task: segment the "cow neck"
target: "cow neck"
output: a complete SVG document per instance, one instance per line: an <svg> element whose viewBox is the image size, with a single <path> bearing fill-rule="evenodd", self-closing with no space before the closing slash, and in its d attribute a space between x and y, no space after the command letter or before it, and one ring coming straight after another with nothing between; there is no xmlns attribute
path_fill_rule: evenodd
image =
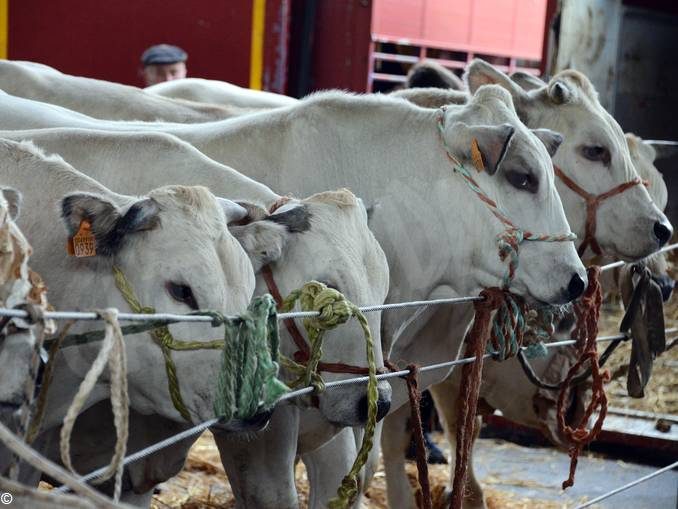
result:
<svg viewBox="0 0 678 509"><path fill-rule="evenodd" d="M306 340L293 319L288 318L283 320L286 329L292 338L296 346L297 350L293 355L294 361L301 364L307 364L310 358L310 348ZM369 375L369 368L341 363L329 363L320 361L316 370L320 372L343 373L361 375ZM274 299L279 308L282 304L284 299L282 297L270 266L266 265L260 270L269 292Z"/></svg>
<svg viewBox="0 0 678 509"><path fill-rule="evenodd" d="M596 195L589 193L581 187L570 177L565 174L560 167L554 164L554 171L557 177L570 189L584 200L586 204L586 212L585 233L583 241L578 249L578 253L581 258L588 247L597 255L602 255L603 252L596 238L597 218L597 214L598 208L603 201L633 188L638 185L642 184L647 187L649 184L647 180L642 180L638 177L618 185L603 193Z"/></svg>

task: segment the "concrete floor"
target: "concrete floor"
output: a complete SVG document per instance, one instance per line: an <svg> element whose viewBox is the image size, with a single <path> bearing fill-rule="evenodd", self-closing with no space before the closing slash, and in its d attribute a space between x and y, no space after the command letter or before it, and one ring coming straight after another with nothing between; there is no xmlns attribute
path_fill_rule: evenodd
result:
<svg viewBox="0 0 678 509"><path fill-rule="evenodd" d="M562 502L565 507L570 508L661 468L630 463L624 461L584 455L580 457L574 486L563 492L560 487L569 470L569 458L567 454L549 448L525 447L496 439L480 439L476 445L475 454L476 475L484 485L489 485L499 490L512 492L521 497ZM673 470L609 498L594 507L620 509L678 509L678 471Z"/></svg>

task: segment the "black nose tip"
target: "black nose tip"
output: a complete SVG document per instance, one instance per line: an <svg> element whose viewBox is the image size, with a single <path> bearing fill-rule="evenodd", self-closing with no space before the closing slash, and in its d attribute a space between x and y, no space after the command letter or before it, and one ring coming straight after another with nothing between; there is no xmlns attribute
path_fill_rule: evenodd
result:
<svg viewBox="0 0 678 509"><path fill-rule="evenodd" d="M390 409L391 402L390 399L384 399L380 396L377 402L377 422L383 419L387 414ZM359 400L358 405L358 416L361 422L367 422L367 396L364 396Z"/></svg>
<svg viewBox="0 0 678 509"><path fill-rule="evenodd" d="M581 296L585 290L586 286L584 281L579 274L574 274L571 279L568 285L567 291L569 300L574 300Z"/></svg>
<svg viewBox="0 0 678 509"><path fill-rule="evenodd" d="M654 233L658 241L660 247L665 245L669 240L672 233L670 228L663 223L658 221L654 226Z"/></svg>
<svg viewBox="0 0 678 509"><path fill-rule="evenodd" d="M653 276L652 279L659 285L661 292L663 301L667 302L671 296L675 286L675 281L667 275L663 275L661 276Z"/></svg>

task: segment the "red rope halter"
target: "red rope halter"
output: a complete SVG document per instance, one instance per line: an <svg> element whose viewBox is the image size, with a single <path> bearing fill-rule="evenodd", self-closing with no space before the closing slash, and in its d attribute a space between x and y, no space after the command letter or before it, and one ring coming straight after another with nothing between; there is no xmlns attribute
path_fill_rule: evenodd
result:
<svg viewBox="0 0 678 509"><path fill-rule="evenodd" d="M590 193L586 191L581 187L571 178L564 173L559 167L554 164L554 169L555 173L562 182L576 194L583 198L586 204L586 213L585 234L584 239L578 250L580 258L588 246L597 255L602 255L602 250L596 239L597 213L599 205L605 200L609 198L622 193L638 185L642 184L648 187L648 182L637 177L631 181L625 182L603 193L596 195Z"/></svg>

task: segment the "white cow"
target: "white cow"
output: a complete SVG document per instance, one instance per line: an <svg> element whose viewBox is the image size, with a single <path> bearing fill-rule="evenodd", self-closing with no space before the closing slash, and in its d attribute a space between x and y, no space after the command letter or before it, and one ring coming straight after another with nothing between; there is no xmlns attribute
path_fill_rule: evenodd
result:
<svg viewBox="0 0 678 509"><path fill-rule="evenodd" d="M497 256L495 237L502 228L452 168L441 140L445 140L453 154L469 166L471 139L477 139L489 170L476 176L480 183L517 224L536 232L561 233L567 229L553 185L551 166L545 147L518 121L509 95L499 87L480 88L468 105L448 109L445 113L419 108L403 100L372 96L356 97L339 93L321 94L301 102L298 106L197 127L103 122L79 119L65 110L49 109L24 101L3 99L0 124L13 127L77 126L91 128L171 130L219 160L234 163L253 176L281 190L307 193L326 186L347 185L358 190L373 208L371 226L388 257L391 270L390 301L475 294L484 286L497 286L506 269ZM522 247L520 264L513 287L518 293L543 302L563 302L576 297L585 285L583 268L570 243L531 243ZM396 340L410 360L422 363L458 356L461 336L441 337L434 325L441 320L470 322L471 313L439 308L419 311L403 310L386 314L383 326L384 340L389 348ZM336 486L337 476L331 469L310 469L317 486ZM560 138L548 130L537 132L552 152ZM403 385L394 384L394 407L407 401ZM433 376L422 376L423 387L443 378L446 372ZM316 180L308 177L309 168L324 168ZM437 126L441 114L444 127L442 135ZM341 453L333 464L346 464ZM416 233L415 242L402 243ZM649 242L642 248L655 249Z"/></svg>
<svg viewBox="0 0 678 509"><path fill-rule="evenodd" d="M25 205L19 224L36 250L31 263L42 273L51 289L51 301L60 309L102 308L112 306L124 310L129 308L114 283L112 265L117 266L132 284L140 301L163 311L183 313L201 306L231 315L245 309L254 288L254 276L249 258L240 245L227 231L227 221L242 218L246 211L235 203L216 199L205 188L175 186L153 190L144 197L132 197L113 193L92 179L77 172L59 158L44 156L30 144L1 140L0 182L23 189ZM162 352L145 333L128 337L129 353L128 375L131 406L141 413L155 413L172 421L185 422L168 397L168 384ZM214 416L214 380L221 366L220 356L208 351L192 351L173 356L182 396L192 422L201 422ZM95 343L85 346L64 348L57 357L43 428L50 429L57 425L98 348ZM66 251L66 238L79 230L83 220L89 221L96 243L96 255L84 258L70 257ZM208 325L176 324L170 328L177 339L211 339L221 334ZM108 397L107 374L95 388L86 405L91 405ZM101 327L95 323L82 323L74 329L81 331ZM227 424L228 429L239 429L250 424L237 422ZM67 227L59 224L58 208ZM194 365L202 366L198 375Z"/></svg>
<svg viewBox="0 0 678 509"><path fill-rule="evenodd" d="M603 114L588 80L578 73L566 72L558 75L548 84L532 76L511 76L524 90L535 91L528 95L510 83L504 74L477 60L467 70L469 85L494 81L509 89L514 97L519 113L533 127L561 127L566 140L553 161L564 166L569 150L571 162L576 160L571 153L581 149L581 145L574 147L567 142L581 130L581 126L591 124L601 132L589 129L583 131L600 145L620 145L615 141L620 131L609 115ZM541 401L538 413L532 403L536 390L522 373L516 360L503 363L489 363L483 372L482 397L491 407L500 409L509 418L523 424L542 428L555 443L564 443L557 431L555 410L550 401ZM629 158L622 156L626 143L609 152L623 152L616 164L613 157L609 163L611 171L618 164L637 169L643 178L650 181L649 191L652 198L662 211L666 204L666 188L656 168L650 168L647 161L649 151L635 143L627 135ZM446 433L453 449L456 442L456 403L460 381L458 372L453 372L449 379L431 389L437 406L446 424ZM431 89L419 91L415 90L403 91L403 96L418 103L429 104L459 103L464 101L459 92ZM535 360L533 364L538 374L543 375L547 368L558 371L556 378L564 376L563 371L572 361L570 353L550 351L548 358ZM485 507L482 490L474 475L471 459L464 507ZM584 213L582 200L570 201L565 193L563 197L566 213L571 222L576 225L576 216ZM588 168L581 164L591 165L580 157L580 164L573 167L572 175L578 183L594 174L595 166ZM608 227L619 228L610 218L604 224L600 219L606 211L601 207L597 229L598 238L604 238ZM627 257L626 253L615 245L603 246L604 250L615 256ZM566 86L567 100L550 96L556 88ZM658 256L652 258L660 275L663 256ZM567 121L568 115L573 118L578 115L580 122ZM615 199L620 203L630 198L622 195ZM626 179L630 178L627 170L619 173ZM609 128L598 119L607 117ZM581 397L574 402L581 406ZM614 187L614 181L605 185ZM633 225L631 217L626 222ZM612 141L604 142L605 137Z"/></svg>
<svg viewBox="0 0 678 509"><path fill-rule="evenodd" d="M206 157L189 144L163 133L111 133L73 129L3 132L15 139L28 139L49 152L58 151L64 158L78 167L89 168L88 173L110 186L130 192L140 192L161 182L190 183L208 185L215 192L260 203L268 207L282 198L269 189ZM283 294L312 279L322 280L339 289L352 301L365 304L383 302L388 288L388 269L383 252L367 227L365 208L348 191L318 194L300 202L295 200L289 203L304 208L311 219L303 231L285 232L285 241L276 249L267 249L255 263L257 270L263 263L271 263L275 278ZM275 411L272 423L259 440L243 442L230 440L225 454L243 462L247 453L247 482L276 486L278 490L289 483L295 456L328 441L338 430L337 425L360 425L365 421L364 386L353 386L319 395L320 421L317 410L294 406L280 408ZM354 322L327 334L323 351L323 361L365 366L362 332ZM149 492L153 486L177 473L181 467L190 443L160 458L154 457L145 465L139 464L130 468L131 488L138 493ZM134 415L132 444L141 447L163 438L177 428L156 417ZM91 414L97 439L86 442L82 449L81 471L99 466L110 448L101 431L100 417L107 407L100 405ZM375 340L378 366L383 366L379 330L380 314L371 312L368 316ZM379 418L387 411L390 386L382 381L380 388ZM240 235L239 226L231 230L254 253L260 251L251 242L262 243L250 235ZM229 475L234 486L241 484L242 468L230 468ZM283 332L285 353L291 356L296 348L287 333ZM262 278L257 279L257 293L266 293L268 289ZM341 379L352 375L325 373L325 380ZM268 218L282 223L280 212ZM81 428L75 432L83 437L87 414ZM273 451L279 451L275 456L281 463L274 466ZM295 497L292 476L290 497ZM261 467L266 471L258 475L256 469ZM252 496L262 496L260 488Z"/></svg>
<svg viewBox="0 0 678 509"><path fill-rule="evenodd" d="M96 118L116 120L135 120L155 121L159 120L184 123L203 122L228 118L242 114L249 110L234 106L223 106L161 97L138 88L107 81L69 75L45 65L28 62L1 60L0 65L0 89L9 94L17 96L58 105L78 111Z"/></svg>
<svg viewBox="0 0 678 509"><path fill-rule="evenodd" d="M297 103L297 99L280 94L244 88L222 81L197 78L186 78L159 83L146 88L145 92L169 98L187 100L195 102L233 106L239 108L272 108L288 106Z"/></svg>

